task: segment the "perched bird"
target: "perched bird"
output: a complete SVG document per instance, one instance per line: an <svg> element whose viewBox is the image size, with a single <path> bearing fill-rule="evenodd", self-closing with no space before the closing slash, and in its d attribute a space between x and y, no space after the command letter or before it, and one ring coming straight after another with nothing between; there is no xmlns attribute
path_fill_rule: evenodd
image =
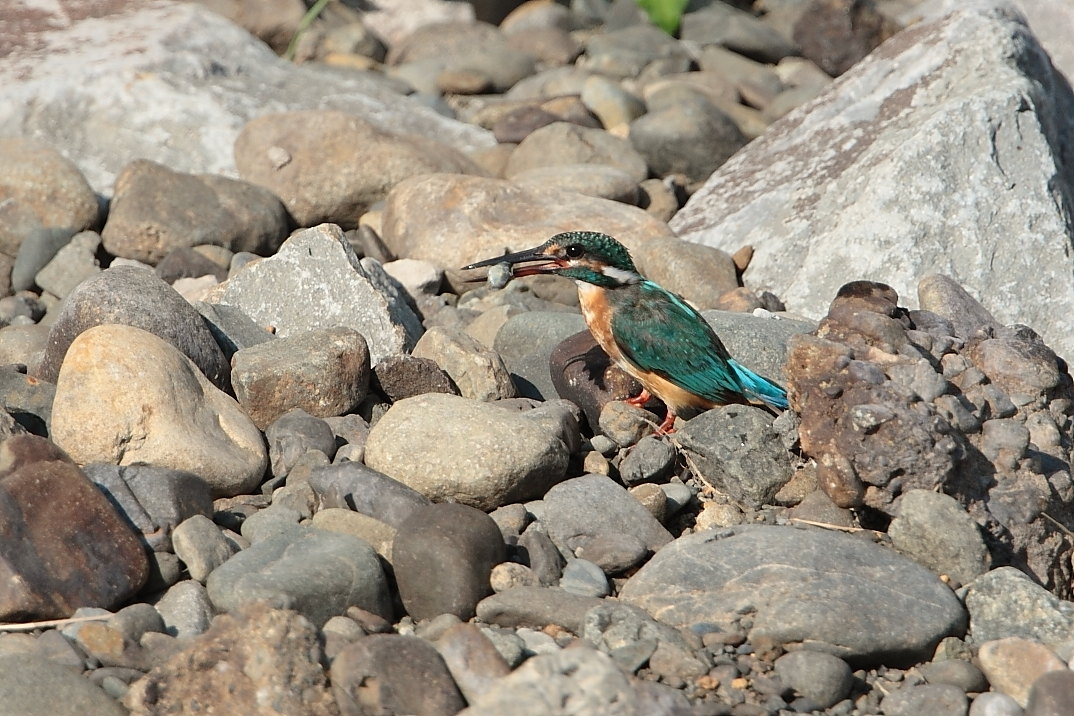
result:
<svg viewBox="0 0 1074 716"><path fill-rule="evenodd" d="M626 402L641 407L653 394L667 405L667 416L657 430L658 434L672 433L676 415L688 415L724 404L763 404L777 410L789 407L785 389L736 362L704 318L682 298L639 275L627 249L609 235L587 231L572 231L558 234L536 248L469 264L464 270L506 263L514 267L513 276L555 274L576 280L584 318L595 339L617 365L640 382L644 390Z"/></svg>

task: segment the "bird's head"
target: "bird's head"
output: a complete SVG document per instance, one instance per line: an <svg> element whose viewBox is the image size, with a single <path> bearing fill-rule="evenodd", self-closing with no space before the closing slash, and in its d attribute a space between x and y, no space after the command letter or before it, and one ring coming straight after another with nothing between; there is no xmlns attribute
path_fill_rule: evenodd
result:
<svg viewBox="0 0 1074 716"><path fill-rule="evenodd" d="M463 271L504 263L513 265L526 264L513 269L514 277L542 274L554 274L606 288L613 288L638 282L642 280L626 248L612 237L598 232L582 231L572 231L557 234L541 245L532 249L481 261L465 266Z"/></svg>

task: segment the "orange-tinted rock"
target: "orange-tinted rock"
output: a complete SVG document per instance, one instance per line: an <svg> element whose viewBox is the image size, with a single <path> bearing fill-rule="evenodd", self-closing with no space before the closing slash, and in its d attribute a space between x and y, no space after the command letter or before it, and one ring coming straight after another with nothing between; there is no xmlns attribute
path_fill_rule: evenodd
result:
<svg viewBox="0 0 1074 716"><path fill-rule="evenodd" d="M201 711L210 703L214 713L247 714L268 712L325 716L339 713L325 684L325 676L319 661L322 657L316 628L306 619L292 611L256 605L234 615L222 615L214 619L212 627L184 650L133 684L123 703L136 715Z"/></svg>

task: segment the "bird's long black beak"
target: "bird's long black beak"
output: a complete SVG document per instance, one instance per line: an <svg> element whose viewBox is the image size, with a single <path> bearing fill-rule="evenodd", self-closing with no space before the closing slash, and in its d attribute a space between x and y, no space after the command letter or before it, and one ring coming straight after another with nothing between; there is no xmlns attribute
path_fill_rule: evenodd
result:
<svg viewBox="0 0 1074 716"><path fill-rule="evenodd" d="M538 253L540 247L538 247L514 253L508 254L476 262L463 267L461 270L470 270L503 263L514 264L532 261L546 261L550 258L542 254Z"/></svg>
<svg viewBox="0 0 1074 716"><path fill-rule="evenodd" d="M513 272L514 277L519 277L550 272L565 265L564 263L542 252L543 246L537 247L480 261L465 266L460 270L470 270L505 263L512 265L533 262L540 262L533 265L520 268Z"/></svg>

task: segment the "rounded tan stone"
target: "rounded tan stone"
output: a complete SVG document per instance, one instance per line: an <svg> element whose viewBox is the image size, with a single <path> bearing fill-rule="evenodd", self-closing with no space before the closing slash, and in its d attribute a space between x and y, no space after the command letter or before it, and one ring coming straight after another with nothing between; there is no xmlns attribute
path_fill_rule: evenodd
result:
<svg viewBox="0 0 1074 716"><path fill-rule="evenodd" d="M207 480L215 496L229 496L249 491L261 481L267 465L267 452L262 434L233 398L214 387L188 358L162 339L138 328L116 324L93 327L78 336L69 349L59 372L52 421L52 439L79 463L104 462L121 465L142 463L192 472Z"/></svg>
<svg viewBox="0 0 1074 716"><path fill-rule="evenodd" d="M1049 647L1037 641L1020 637L1009 637L988 641L981 645L979 655L981 668L994 690L1004 693L1010 696L1024 708L1027 705L1031 686L1040 676L1050 671L1066 670L1067 666Z"/></svg>
<svg viewBox="0 0 1074 716"><path fill-rule="evenodd" d="M404 399L395 403L371 429L366 445L366 464L405 484L436 502L453 501L487 511L503 505L539 497L565 476L569 451L557 435L537 421L495 405L448 394L430 393Z"/></svg>
<svg viewBox="0 0 1074 716"><path fill-rule="evenodd" d="M388 195L383 218L383 239L396 254L430 261L445 267L453 268L502 253L530 248L561 232L582 229L597 230L614 236L637 256L646 244L675 237L667 225L638 208L617 202L558 189L527 189L509 181L457 174L428 174L402 180Z"/></svg>

